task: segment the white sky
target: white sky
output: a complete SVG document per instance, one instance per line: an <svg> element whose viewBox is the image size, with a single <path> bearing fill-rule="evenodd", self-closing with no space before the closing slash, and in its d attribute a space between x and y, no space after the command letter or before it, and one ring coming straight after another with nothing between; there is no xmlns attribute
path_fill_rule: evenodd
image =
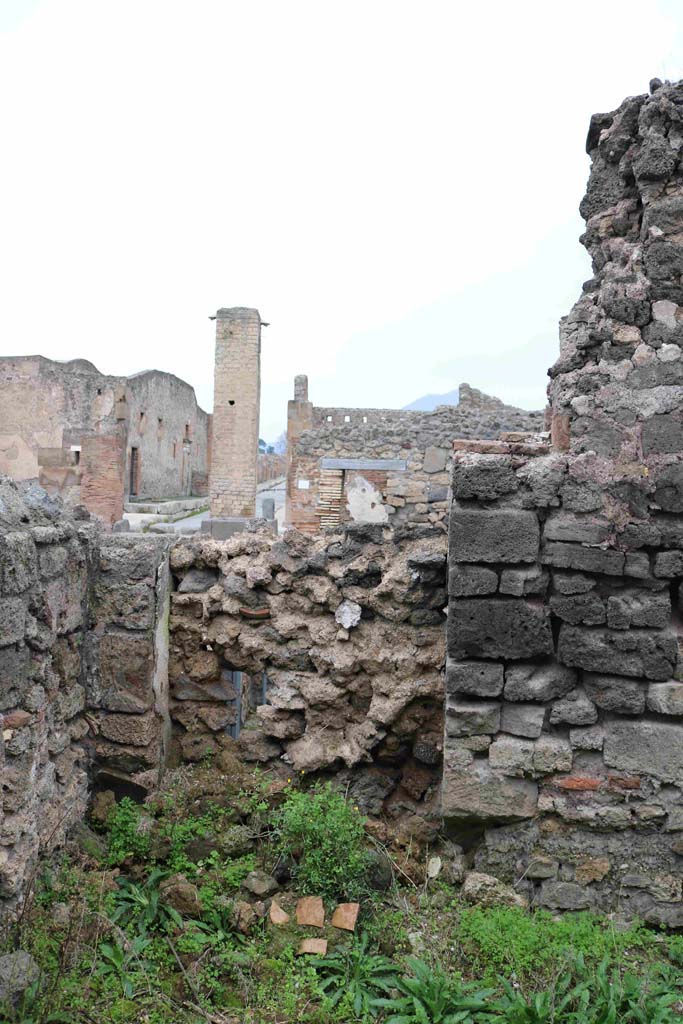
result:
<svg viewBox="0 0 683 1024"><path fill-rule="evenodd" d="M271 441L283 428L295 373L309 373L311 399L318 404L401 406L427 392L447 392L463 380L521 406L543 407L547 367L555 360L558 317L567 311L591 269L577 239L582 227L577 211L589 168L583 145L590 115L647 88L650 77L683 77L683 2L672 0L574 0L570 3L434 0L0 0L0 190L0 354L40 353L53 358L87 357L105 372L126 374L155 366L191 381L204 408L212 407L213 325L207 318L220 306L258 306L264 321L262 435Z"/></svg>

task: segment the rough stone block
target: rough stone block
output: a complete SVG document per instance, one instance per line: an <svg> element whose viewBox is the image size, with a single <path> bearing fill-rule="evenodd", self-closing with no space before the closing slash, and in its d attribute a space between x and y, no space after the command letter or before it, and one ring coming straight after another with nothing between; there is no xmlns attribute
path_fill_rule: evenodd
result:
<svg viewBox="0 0 683 1024"><path fill-rule="evenodd" d="M666 628L671 622L671 603L668 591L653 592L649 591L634 591L628 590L609 597L607 604L607 623L610 629L628 629L634 627Z"/></svg>
<svg viewBox="0 0 683 1024"><path fill-rule="evenodd" d="M450 737L457 737L484 734L494 734L499 731L501 712L500 704L492 702L471 702L449 699L446 704L446 735Z"/></svg>
<svg viewBox="0 0 683 1024"><path fill-rule="evenodd" d="M0 647L7 646L21 640L25 636L26 613L26 607L23 600L18 597L0 598Z"/></svg>
<svg viewBox="0 0 683 1024"><path fill-rule="evenodd" d="M507 775L521 776L532 771L534 746L532 742L512 736L502 735L495 739L489 749L489 763L491 767Z"/></svg>
<svg viewBox="0 0 683 1024"><path fill-rule="evenodd" d="M453 661L447 658L446 669L446 689L449 694L466 694L481 697L494 697L499 696L503 689L504 679L504 669L501 663L477 661Z"/></svg>
<svg viewBox="0 0 683 1024"><path fill-rule="evenodd" d="M600 518L572 516L565 513L560 513L550 516L544 525L543 534L545 541L573 542L593 545L598 545L607 541L612 533L612 527L608 520Z"/></svg>
<svg viewBox="0 0 683 1024"><path fill-rule="evenodd" d="M434 446L428 446L425 451L423 466L423 472L430 474L441 472L445 469L448 461L449 453L447 449Z"/></svg>
<svg viewBox="0 0 683 1024"><path fill-rule="evenodd" d="M28 674L29 666L29 650L25 647L19 649L8 647L4 648L0 647L0 712L20 705L30 682Z"/></svg>
<svg viewBox="0 0 683 1024"><path fill-rule="evenodd" d="M575 544L551 541L545 544L541 557L543 563L554 567L575 569L585 572L593 572L608 575L622 575L624 570L625 558L624 552L608 549L585 547Z"/></svg>
<svg viewBox="0 0 683 1024"><path fill-rule="evenodd" d="M575 911L590 908L594 903L594 895L591 891L576 883L551 880L542 881L539 901L541 905L559 910Z"/></svg>
<svg viewBox="0 0 683 1024"><path fill-rule="evenodd" d="M535 566L530 568L520 569L504 569L501 574L499 590L503 594L514 596L541 595L546 592L550 578L547 573Z"/></svg>
<svg viewBox="0 0 683 1024"><path fill-rule="evenodd" d="M564 739L560 737L546 735L538 737L533 746L532 764L534 772L544 774L555 772L562 772L571 771L573 758L571 745Z"/></svg>
<svg viewBox="0 0 683 1024"><path fill-rule="evenodd" d="M647 706L650 711L661 714L683 716L683 683L675 681L649 684L647 695Z"/></svg>
<svg viewBox="0 0 683 1024"><path fill-rule="evenodd" d="M624 571L624 575L632 578L641 579L646 579L650 577L650 560L649 555L645 552L636 551L638 552L627 552L625 562Z"/></svg>
<svg viewBox="0 0 683 1024"><path fill-rule="evenodd" d="M605 723L604 761L607 765L629 773L653 777L667 783L683 785L683 724L644 720L615 720Z"/></svg>
<svg viewBox="0 0 683 1024"><path fill-rule="evenodd" d="M586 750L594 750L598 751L602 750L604 742L604 729L600 726L594 726L590 727L583 727L570 729L569 734L571 748Z"/></svg>
<svg viewBox="0 0 683 1024"><path fill-rule="evenodd" d="M655 500L662 510L668 512L683 512L683 463L677 463L665 467L659 474L656 481Z"/></svg>
<svg viewBox="0 0 683 1024"><path fill-rule="evenodd" d="M469 820L489 822L519 821L536 816L538 804L538 786L531 781L506 777L494 771L488 764L476 762L466 769L450 769L446 766L442 787L442 815L448 820Z"/></svg>
<svg viewBox="0 0 683 1024"><path fill-rule="evenodd" d="M550 724L591 725L597 721L598 713L595 705L581 688L576 688L553 704L550 714Z"/></svg>
<svg viewBox="0 0 683 1024"><path fill-rule="evenodd" d="M35 545L30 535L22 532L10 532L0 538L0 592L4 595L16 595L24 592L37 581L37 557Z"/></svg>
<svg viewBox="0 0 683 1024"><path fill-rule="evenodd" d="M162 720L151 711L144 714L103 714L99 716L99 729L102 736L113 742L135 746L148 746L160 734L162 727Z"/></svg>
<svg viewBox="0 0 683 1024"><path fill-rule="evenodd" d="M619 676L585 673L583 679L584 687L587 695L596 706L604 710L626 714L641 714L645 708L645 686L639 682L632 679ZM570 723L574 724L591 724L589 723Z"/></svg>
<svg viewBox="0 0 683 1024"><path fill-rule="evenodd" d="M455 597L488 595L496 592L498 588L498 576L496 572L483 566L459 564L454 564L449 571L449 594Z"/></svg>
<svg viewBox="0 0 683 1024"><path fill-rule="evenodd" d="M553 595L550 599L550 606L551 612L564 621L574 624L597 625L603 624L606 620L606 611L603 602L597 594L593 592L583 594L567 595Z"/></svg>
<svg viewBox="0 0 683 1024"><path fill-rule="evenodd" d="M488 455L465 455L458 456L454 463L452 484L454 497L464 499L474 498L485 501L493 500L501 496L516 491L519 485L510 456Z"/></svg>
<svg viewBox="0 0 683 1024"><path fill-rule="evenodd" d="M582 668L592 672L642 677L655 680L666 680L672 677L678 654L676 637L665 631L650 633L640 630L632 630L621 632L611 632L601 629L591 629L563 624L560 631L558 657L563 664Z"/></svg>
<svg viewBox="0 0 683 1024"><path fill-rule="evenodd" d="M100 686L101 691L99 700L93 695L90 700L91 706L99 706L111 711L118 711L130 713L141 713L149 710L153 705L152 675L154 660L153 646L150 638L117 634L105 634L99 642Z"/></svg>
<svg viewBox="0 0 683 1024"><path fill-rule="evenodd" d="M654 565L654 575L659 578L671 578L679 576L683 576L683 551L668 551L658 553L655 558Z"/></svg>
<svg viewBox="0 0 683 1024"><path fill-rule="evenodd" d="M644 455L667 453L677 453L683 451L683 425L677 416L670 414L660 414L652 417L643 423L642 432L642 442Z"/></svg>
<svg viewBox="0 0 683 1024"><path fill-rule="evenodd" d="M585 594L596 586L596 581L594 578L585 576L579 573L574 573L566 574L555 572L553 574L553 586L556 591L563 595L568 595Z"/></svg>
<svg viewBox="0 0 683 1024"><path fill-rule="evenodd" d="M537 561L539 547L539 524L536 514L529 511L507 510L468 510L453 506L450 520L450 561L465 562L497 562L512 563Z"/></svg>
<svg viewBox="0 0 683 1024"><path fill-rule="evenodd" d="M447 626L449 651L453 658L468 657L522 659L552 653L553 643L549 620L546 609L517 599L481 599L450 600Z"/></svg>
<svg viewBox="0 0 683 1024"><path fill-rule="evenodd" d="M544 702L563 696L576 686L578 676L577 671L553 661L539 663L520 664L508 666L505 673L505 684L504 693L507 701L531 701Z"/></svg>
<svg viewBox="0 0 683 1024"><path fill-rule="evenodd" d="M501 731L518 736L536 738L541 735L545 718L546 708L541 705L504 703L502 707L501 720Z"/></svg>

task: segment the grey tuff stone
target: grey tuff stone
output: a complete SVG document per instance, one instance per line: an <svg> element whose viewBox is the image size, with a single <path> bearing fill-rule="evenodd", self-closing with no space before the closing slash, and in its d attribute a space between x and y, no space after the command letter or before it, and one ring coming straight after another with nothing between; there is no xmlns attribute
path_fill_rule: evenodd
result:
<svg viewBox="0 0 683 1024"><path fill-rule="evenodd" d="M218 582L218 575L216 571L192 568L188 571L183 578L178 588L178 593L201 593L206 591Z"/></svg>
<svg viewBox="0 0 683 1024"><path fill-rule="evenodd" d="M568 543L551 541L545 544L542 552L541 559L543 563L554 567L575 569L586 572L602 573L608 575L622 575L624 570L625 556L623 552L610 549L594 548Z"/></svg>
<svg viewBox="0 0 683 1024"><path fill-rule="evenodd" d="M500 727L501 708L499 703L481 701L477 702L449 699L446 704L446 736L456 737L483 734L494 734L498 732Z"/></svg>
<svg viewBox="0 0 683 1024"><path fill-rule="evenodd" d="M519 736L535 738L541 735L545 718L546 710L542 705L504 703L502 708L501 721L501 730Z"/></svg>
<svg viewBox="0 0 683 1024"><path fill-rule="evenodd" d="M671 677L677 661L678 651L676 637L667 631L651 633L640 630L613 632L601 629L591 629L563 624L561 628L558 647L558 658L565 664L600 673L614 673L657 680L665 680Z"/></svg>
<svg viewBox="0 0 683 1024"><path fill-rule="evenodd" d="M499 589L500 593L515 596L523 596L535 594L541 595L546 592L549 581L549 575L534 565L533 567L521 569L504 569L501 573Z"/></svg>
<svg viewBox="0 0 683 1024"><path fill-rule="evenodd" d="M537 517L533 512L512 510L471 510L454 507L451 513L450 526L450 557L455 562L527 562L536 561L539 547L539 526Z"/></svg>
<svg viewBox="0 0 683 1024"><path fill-rule="evenodd" d="M596 723L598 716L596 706L581 688L576 688L561 699L554 703L550 713L550 724L590 725Z"/></svg>
<svg viewBox="0 0 683 1024"><path fill-rule="evenodd" d="M501 663L478 661L464 661L458 662L447 658L446 671L446 688L448 693L453 694L459 693L473 695L479 697L495 697L500 695L503 689L504 679L504 669Z"/></svg>
<svg viewBox="0 0 683 1024"><path fill-rule="evenodd" d="M604 742L604 729L600 726L594 726L590 727L571 728L569 734L570 744L572 748L584 750L594 750L598 751L602 750Z"/></svg>
<svg viewBox="0 0 683 1024"><path fill-rule="evenodd" d="M601 544L608 540L612 532L612 527L608 520L589 517L570 516L562 512L549 517L544 526L543 535L545 540L550 541L573 542L596 545Z"/></svg>
<svg viewBox="0 0 683 1024"><path fill-rule="evenodd" d="M574 624L599 625L606 621L606 610L603 602L596 593L590 592L585 594L567 595L553 595L550 599L550 608L552 612L564 621Z"/></svg>
<svg viewBox="0 0 683 1024"><path fill-rule="evenodd" d="M535 817L538 806L538 786L529 780L504 777L486 764L476 762L467 768L450 769L446 766L442 788L442 814L446 820L465 820L502 822L507 821L519 821Z"/></svg>
<svg viewBox="0 0 683 1024"><path fill-rule="evenodd" d="M505 685L504 694L507 701L531 701L544 702L563 696L576 686L577 678L577 671L552 661L540 663L519 664L508 666L505 672Z"/></svg>
<svg viewBox="0 0 683 1024"><path fill-rule="evenodd" d="M683 716L683 683L674 681L659 683L651 683L648 688L647 697L647 708L656 713L668 715Z"/></svg>
<svg viewBox="0 0 683 1024"><path fill-rule="evenodd" d="M563 595L585 594L596 586L596 581L594 578L585 576L579 573L567 574L553 572L553 586L556 591Z"/></svg>
<svg viewBox="0 0 683 1024"><path fill-rule="evenodd" d="M452 657L468 657L521 659L552 653L553 644L548 615L544 608L516 599L451 599L447 623L449 651Z"/></svg>
<svg viewBox="0 0 683 1024"><path fill-rule="evenodd" d="M456 564L449 569L449 594L456 597L485 595L495 593L498 588L498 576L495 571L481 566L474 565Z"/></svg>
<svg viewBox="0 0 683 1024"><path fill-rule="evenodd" d="M519 485L509 456L486 455L473 457L464 456L455 463L452 483L454 497L464 499L492 500L516 491Z"/></svg>
<svg viewBox="0 0 683 1024"><path fill-rule="evenodd" d="M615 720L605 723L604 761L607 765L628 772L653 777L667 783L683 784L683 724L644 720Z"/></svg>
<svg viewBox="0 0 683 1024"><path fill-rule="evenodd" d="M618 676L585 673L583 679L583 685L588 696L598 708L623 714L641 714L645 707L645 686L636 680Z"/></svg>

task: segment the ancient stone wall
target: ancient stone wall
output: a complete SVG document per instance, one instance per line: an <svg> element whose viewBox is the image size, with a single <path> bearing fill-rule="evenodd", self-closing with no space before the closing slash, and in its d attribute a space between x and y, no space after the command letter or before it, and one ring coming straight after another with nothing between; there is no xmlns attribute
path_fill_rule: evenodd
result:
<svg viewBox="0 0 683 1024"><path fill-rule="evenodd" d="M304 377L299 377L295 400L288 404L288 430L287 523L309 534L343 521L442 524L446 517L452 441L455 436L493 438L508 430L542 430L545 414L516 409L463 384L458 406L443 406L431 413L414 411L315 407L310 403Z"/></svg>
<svg viewBox="0 0 683 1024"><path fill-rule="evenodd" d="M294 771L331 773L350 782L354 797L368 812L432 818L435 831L443 728L443 687L446 536L430 526L397 528L351 525L316 539L292 530L277 538L268 530L242 533L223 543L207 539L181 540L170 551L175 587L171 600L170 693L175 739L180 756L192 759L222 746L238 715L235 687L240 672L251 679L255 712L239 735L239 748L246 760L288 762Z"/></svg>
<svg viewBox="0 0 683 1024"><path fill-rule="evenodd" d="M38 856L62 844L67 829L83 816L91 783L101 775L107 780L136 777L137 772L158 769L168 724L166 652L168 569L164 538L103 537L95 520L73 520L37 485L21 488L6 478L0 478L0 773L3 800L0 809L0 907L12 905L29 884Z"/></svg>
<svg viewBox="0 0 683 1024"><path fill-rule="evenodd" d="M584 241L592 257L595 275L561 327L561 354L550 374L553 450L531 444L456 444L450 529L447 696L443 811L456 830L470 835L479 868L513 881L537 903L555 909L616 908L654 923L683 927L683 667L680 651L683 568L683 438L679 421L683 404L683 288L683 183L678 166L683 149L683 86L653 83L652 95L627 99L617 112L593 117L587 147L593 162L582 211L588 222Z"/></svg>
<svg viewBox="0 0 683 1024"><path fill-rule="evenodd" d="M90 510L100 516L101 496L113 487L109 460L102 478L98 479L97 460L92 460L87 471L82 462L84 446L93 438L106 438L105 447L109 453L120 443L120 476L124 495L129 495L133 475L138 496L158 497L188 495L208 472L208 416L197 405L192 387L170 374L152 371L126 378L102 375L88 360L54 361L40 356L0 358L0 471L19 481L35 480L50 493L60 495L71 508L96 496ZM137 449L137 473L131 474L131 448ZM115 504L120 505L117 485ZM83 494L85 475L89 478ZM111 521L106 509L105 522Z"/></svg>

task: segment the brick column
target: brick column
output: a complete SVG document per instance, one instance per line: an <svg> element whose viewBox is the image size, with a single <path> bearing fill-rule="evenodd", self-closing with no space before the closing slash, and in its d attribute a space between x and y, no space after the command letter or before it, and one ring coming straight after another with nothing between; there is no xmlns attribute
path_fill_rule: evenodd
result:
<svg viewBox="0 0 683 1024"><path fill-rule="evenodd" d="M297 480L300 475L307 479L318 475L318 458L306 459L301 457L296 448L303 432L313 427L313 405L308 399L308 379L306 375L296 375L294 382L294 399L288 402L287 437L287 467L285 520L286 526L294 526L307 532L317 532L318 524L313 514L317 489L299 490L297 486Z"/></svg>
<svg viewBox="0 0 683 1024"><path fill-rule="evenodd" d="M215 382L212 427L212 450L209 493L211 518L250 517L255 516L260 394L260 360L261 320L258 310L245 308L218 309L216 319Z"/></svg>

